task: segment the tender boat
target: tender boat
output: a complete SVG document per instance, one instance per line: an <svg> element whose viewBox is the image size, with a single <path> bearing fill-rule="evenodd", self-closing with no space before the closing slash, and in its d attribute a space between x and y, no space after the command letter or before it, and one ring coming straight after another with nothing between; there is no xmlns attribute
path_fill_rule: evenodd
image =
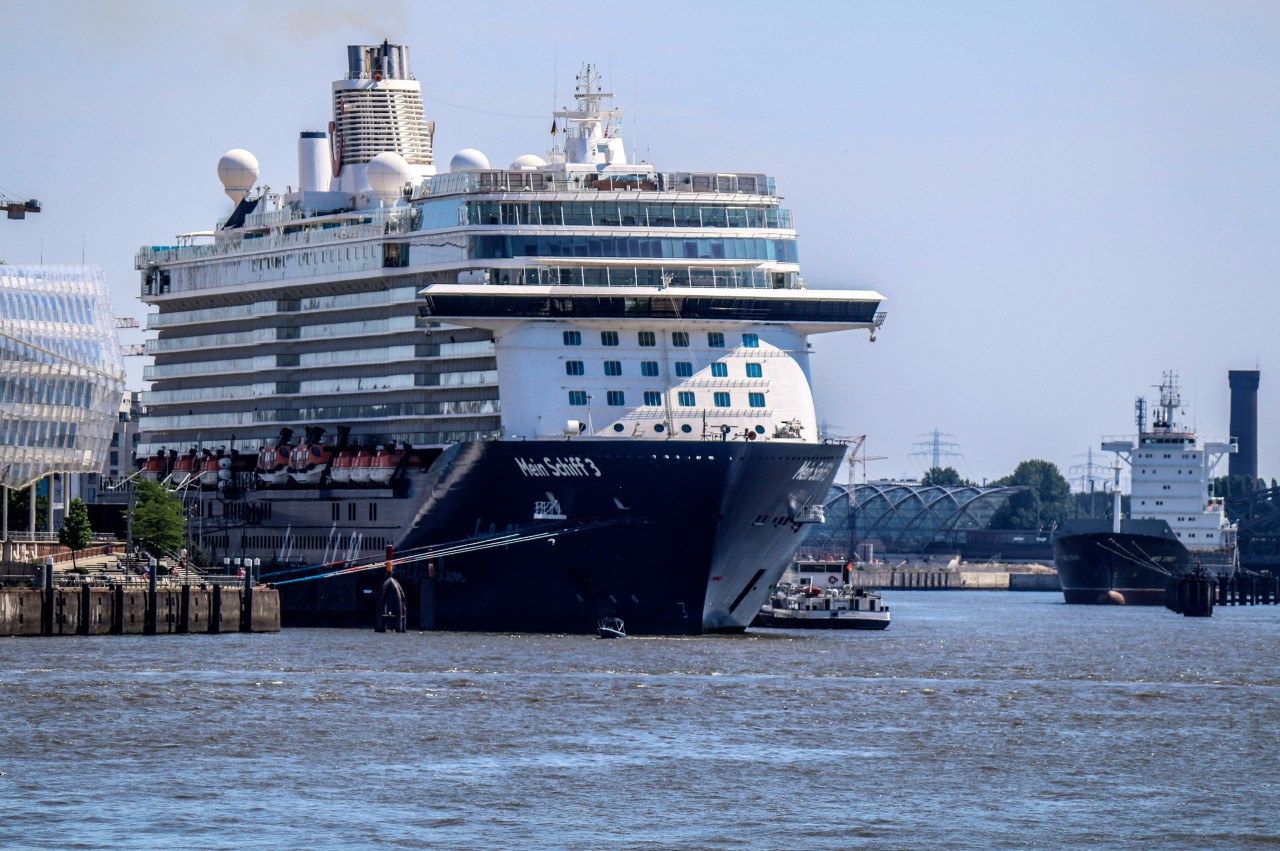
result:
<svg viewBox="0 0 1280 851"><path fill-rule="evenodd" d="M597 637L602 639L619 638L623 638L627 637L623 620L616 617L606 617L599 620L597 626Z"/></svg>
<svg viewBox="0 0 1280 851"><path fill-rule="evenodd" d="M847 586L824 588L819 586L779 584L752 624L759 627L883 630L890 625L890 614L880 595L858 588L853 590Z"/></svg>

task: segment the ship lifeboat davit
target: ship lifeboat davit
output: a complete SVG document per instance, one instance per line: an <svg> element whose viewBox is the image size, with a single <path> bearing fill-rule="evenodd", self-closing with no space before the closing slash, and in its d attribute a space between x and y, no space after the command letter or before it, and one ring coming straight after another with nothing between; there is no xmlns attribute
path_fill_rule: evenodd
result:
<svg viewBox="0 0 1280 851"><path fill-rule="evenodd" d="M339 484L346 484L351 482L351 478L352 468L356 453L352 450L344 450L335 457L330 472L330 477L333 482Z"/></svg>
<svg viewBox="0 0 1280 851"><path fill-rule="evenodd" d="M162 449L154 455L144 460L141 466L140 474L143 479L149 481L160 481L165 477L167 469L168 461L166 451Z"/></svg>
<svg viewBox="0 0 1280 851"><path fill-rule="evenodd" d="M400 443L393 449L387 449L380 446L371 463L369 470L369 479L372 483L385 485L391 481L403 458L405 449Z"/></svg>
<svg viewBox="0 0 1280 851"><path fill-rule="evenodd" d="M175 461L172 474L172 481L176 486L181 487L185 485L200 473L199 466L200 460L197 448L193 447L189 453L180 457Z"/></svg>
<svg viewBox="0 0 1280 851"><path fill-rule="evenodd" d="M350 470L350 481L359 484L364 484L370 482L370 471L372 462L374 457L372 453L365 449L359 449L353 459Z"/></svg>
<svg viewBox="0 0 1280 851"><path fill-rule="evenodd" d="M324 444L316 443L297 445L290 454L289 474L298 484L318 484L322 477L332 457L332 448Z"/></svg>

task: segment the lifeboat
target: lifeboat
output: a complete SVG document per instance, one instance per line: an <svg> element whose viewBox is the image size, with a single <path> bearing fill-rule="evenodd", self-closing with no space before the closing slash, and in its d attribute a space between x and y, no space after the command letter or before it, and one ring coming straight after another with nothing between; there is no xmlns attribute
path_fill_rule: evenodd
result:
<svg viewBox="0 0 1280 851"><path fill-rule="evenodd" d="M350 471L350 482L361 484L370 482L370 471L374 455L366 449L359 449L353 459Z"/></svg>
<svg viewBox="0 0 1280 851"><path fill-rule="evenodd" d="M174 484L179 487L186 485L191 479L198 475L200 471L198 467L200 460L197 449L193 446L189 453L180 457L175 461L171 477Z"/></svg>
<svg viewBox="0 0 1280 851"><path fill-rule="evenodd" d="M327 468L332 457L332 447L325 444L315 443L296 446L291 453L289 465L289 474L296 483L303 484L318 484Z"/></svg>
<svg viewBox="0 0 1280 851"><path fill-rule="evenodd" d="M289 447L285 444L274 447L262 447L259 452L256 472L259 479L269 485L284 485L288 480Z"/></svg>
<svg viewBox="0 0 1280 851"><path fill-rule="evenodd" d="M144 460L140 469L140 474L143 479L149 481L159 481L165 477L167 471L168 459L165 450L162 449L154 455Z"/></svg>
<svg viewBox="0 0 1280 851"><path fill-rule="evenodd" d="M394 449L379 448L372 460L369 470L369 480L376 484L386 484L390 482L403 457L405 449L402 444L397 444Z"/></svg>
<svg viewBox="0 0 1280 851"><path fill-rule="evenodd" d="M333 462L330 472L330 478L334 483L345 484L351 481L352 466L354 461L355 455L354 450L344 450L337 455Z"/></svg>
<svg viewBox="0 0 1280 851"><path fill-rule="evenodd" d="M199 483L200 487L217 488L218 479L219 463L221 452L217 455L205 450L202 454L198 466Z"/></svg>

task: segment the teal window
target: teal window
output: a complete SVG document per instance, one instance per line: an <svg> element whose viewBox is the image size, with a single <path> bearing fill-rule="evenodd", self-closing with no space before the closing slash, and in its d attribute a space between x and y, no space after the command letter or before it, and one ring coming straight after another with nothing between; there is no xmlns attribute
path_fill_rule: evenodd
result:
<svg viewBox="0 0 1280 851"><path fill-rule="evenodd" d="M644 404L647 406L660 406L662 403L661 392L657 391L644 391Z"/></svg>
<svg viewBox="0 0 1280 851"><path fill-rule="evenodd" d="M641 347L652 347L656 345L656 336L654 332L650 331L642 331L638 333L638 342Z"/></svg>
<svg viewBox="0 0 1280 851"><path fill-rule="evenodd" d="M762 378L762 365L759 363L746 363L746 376L749 378Z"/></svg>
<svg viewBox="0 0 1280 851"><path fill-rule="evenodd" d="M587 393L582 390L573 390L569 392L569 404L572 406L587 406Z"/></svg>
<svg viewBox="0 0 1280 851"><path fill-rule="evenodd" d="M605 346L619 346L619 336L617 331L601 331L601 344Z"/></svg>
<svg viewBox="0 0 1280 851"><path fill-rule="evenodd" d="M581 345L581 333L578 331L563 331L563 341L565 346L577 346Z"/></svg>
<svg viewBox="0 0 1280 851"><path fill-rule="evenodd" d="M647 377L657 377L659 374L659 366L657 361L641 361L641 375Z"/></svg>
<svg viewBox="0 0 1280 851"><path fill-rule="evenodd" d="M727 364L721 362L711 363L711 375L714 377L719 377L723 378L728 376Z"/></svg>
<svg viewBox="0 0 1280 851"><path fill-rule="evenodd" d="M620 361L612 360L606 360L604 363L604 374L607 376L620 376L622 373L622 366Z"/></svg>
<svg viewBox="0 0 1280 851"><path fill-rule="evenodd" d="M692 362L675 362L675 373L677 377L685 378L692 377L693 373Z"/></svg>
<svg viewBox="0 0 1280 851"><path fill-rule="evenodd" d="M748 394L749 396L749 406L755 408L765 408L765 395L760 392L752 392Z"/></svg>
<svg viewBox="0 0 1280 851"><path fill-rule="evenodd" d="M759 348L759 339L757 334L753 333L744 333L742 336L743 346L747 348Z"/></svg>
<svg viewBox="0 0 1280 851"><path fill-rule="evenodd" d="M580 360L570 360L565 362L566 374L572 376L579 376L584 375L584 362Z"/></svg>
<svg viewBox="0 0 1280 851"><path fill-rule="evenodd" d="M606 399L609 406L625 406L625 396L623 391L619 390L608 390Z"/></svg>
<svg viewBox="0 0 1280 851"><path fill-rule="evenodd" d="M714 392L714 406L719 407L726 408L730 407L730 394L727 392Z"/></svg>
<svg viewBox="0 0 1280 851"><path fill-rule="evenodd" d="M672 332L672 344L676 347L686 347L690 346L688 333L682 331Z"/></svg>
<svg viewBox="0 0 1280 851"><path fill-rule="evenodd" d="M708 346L714 348L725 348L725 340L723 332L708 332Z"/></svg>
<svg viewBox="0 0 1280 851"><path fill-rule="evenodd" d="M695 407L695 394L691 391L678 391L678 404L683 407Z"/></svg>

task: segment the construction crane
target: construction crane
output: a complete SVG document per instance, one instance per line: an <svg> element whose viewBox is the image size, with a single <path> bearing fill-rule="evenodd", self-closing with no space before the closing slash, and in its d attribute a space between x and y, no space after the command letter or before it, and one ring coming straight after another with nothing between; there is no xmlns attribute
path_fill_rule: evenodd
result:
<svg viewBox="0 0 1280 851"><path fill-rule="evenodd" d="M35 199L31 199L23 201L14 200L0 194L0 208L5 210L9 219L25 219L27 212L36 213L41 212L41 206L39 201Z"/></svg>

